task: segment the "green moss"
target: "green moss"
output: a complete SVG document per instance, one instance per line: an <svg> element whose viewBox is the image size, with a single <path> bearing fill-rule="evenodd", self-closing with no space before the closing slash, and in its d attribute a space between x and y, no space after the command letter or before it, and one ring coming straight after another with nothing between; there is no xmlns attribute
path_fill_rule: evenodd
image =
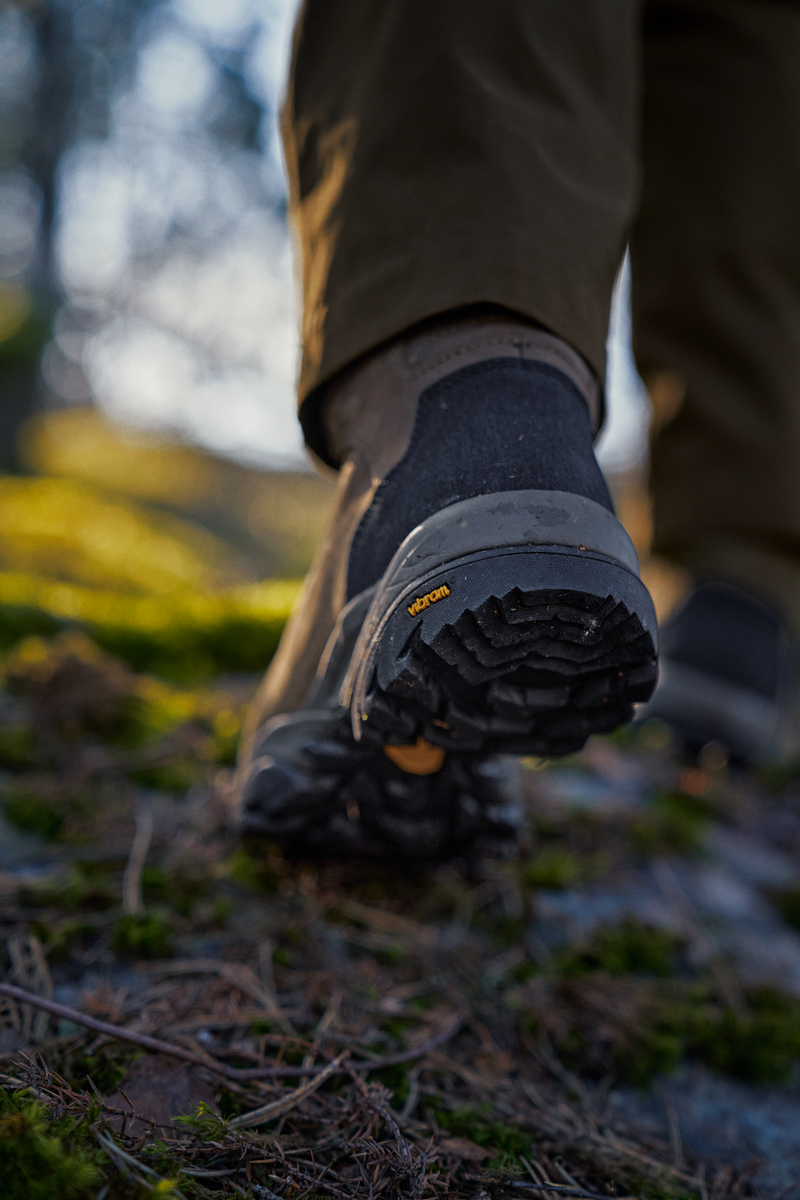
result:
<svg viewBox="0 0 800 1200"><path fill-rule="evenodd" d="M222 1141L228 1132L226 1120L213 1111L206 1102L199 1102L195 1113L174 1118L175 1123L182 1125L192 1132L195 1136L204 1141Z"/></svg>
<svg viewBox="0 0 800 1200"><path fill-rule="evenodd" d="M633 848L640 853L647 855L669 853L687 854L695 852L701 847L707 827L707 810L694 798L678 793L659 793L651 800L646 811L635 816L629 827L629 835Z"/></svg>
<svg viewBox="0 0 800 1200"><path fill-rule="evenodd" d="M773 989L749 990L741 1007L732 1007L721 994L713 977L694 979L679 974L688 968L681 958L682 941L675 935L629 918L617 925L601 927L584 945L566 950L555 962L552 969L513 1003L519 1011L519 999L527 995L527 1010L521 1018L536 1035L544 1033L551 1039L563 1061L573 1070L597 1078L609 1073L618 1080L645 1087L655 1075L668 1074L685 1058L700 1060L713 1069L755 1083L785 1082L791 1077L800 1058L800 1001Z"/></svg>
<svg viewBox="0 0 800 1200"><path fill-rule="evenodd" d="M94 639L100 647L122 658L136 670L178 680L202 679L227 671L250 671L263 670L277 647L290 606L250 614L240 609L235 599L220 597L216 604L208 603L205 611L200 611L197 602L180 604L180 598L159 606L168 619L153 620L149 609L143 604L135 605L120 603L117 612L105 619L93 619L89 611L89 627Z"/></svg>
<svg viewBox="0 0 800 1200"><path fill-rule="evenodd" d="M142 882L143 895L146 903L166 905L184 918L190 918L198 905L207 901L211 893L213 878L205 867L200 865L182 864L174 868L168 873L158 864L149 864L143 869ZM225 916L230 909L230 902L227 897L220 897L221 907L220 911Z"/></svg>
<svg viewBox="0 0 800 1200"><path fill-rule="evenodd" d="M298 923L288 923L283 926L279 936L293 946L298 947L304 947L308 945L311 939L308 930L302 925Z"/></svg>
<svg viewBox="0 0 800 1200"><path fill-rule="evenodd" d="M201 773L197 761L187 757L155 766L146 767L129 772L129 778L140 786L166 792L185 794L192 785L198 782Z"/></svg>
<svg viewBox="0 0 800 1200"><path fill-rule="evenodd" d="M222 710L213 721L213 734L215 741L214 759L221 765L232 767L236 765L241 725L241 720L229 710Z"/></svg>
<svg viewBox="0 0 800 1200"><path fill-rule="evenodd" d="M656 718L650 718L645 721L621 726L611 734L605 735L602 740L606 740L626 751L640 750L662 752L669 750L674 744L674 738L670 726Z"/></svg>
<svg viewBox="0 0 800 1200"><path fill-rule="evenodd" d="M53 877L32 883L20 889L20 902L27 907L57 907L68 912L88 908L102 911L119 902L119 888L111 877L106 864L77 860L70 865L67 877Z"/></svg>
<svg viewBox="0 0 800 1200"><path fill-rule="evenodd" d="M0 341L0 370L6 370L10 367L22 364L33 364L37 362L51 334L52 313L47 305L40 301L27 310L21 310L25 314Z"/></svg>
<svg viewBox="0 0 800 1200"><path fill-rule="evenodd" d="M524 868L523 877L528 885L537 887L561 889L578 880L580 876L580 864L577 856L557 845L543 846Z"/></svg>
<svg viewBox="0 0 800 1200"><path fill-rule="evenodd" d="M438 1124L453 1136L466 1138L481 1146L497 1151L496 1156L484 1164L491 1169L513 1171L520 1169L519 1155L529 1156L531 1152L531 1135L518 1127L491 1119L492 1109L489 1105L479 1108L466 1105L450 1110L436 1109L435 1114Z"/></svg>
<svg viewBox="0 0 800 1200"><path fill-rule="evenodd" d="M243 839L243 843L227 860L222 867L222 873L232 881L242 887L268 893L274 892L280 885L285 876L285 866L277 849L266 846L257 839Z"/></svg>
<svg viewBox="0 0 800 1200"><path fill-rule="evenodd" d="M71 864L64 903L66 907L105 910L118 902L119 890L107 863L78 860Z"/></svg>
<svg viewBox="0 0 800 1200"><path fill-rule="evenodd" d="M600 927L591 939L582 946L565 952L558 962L559 973L566 976L596 971L604 971L612 975L637 974L665 978L673 972L675 957L681 945L681 940L671 932L650 926L631 917L618 924Z"/></svg>
<svg viewBox="0 0 800 1200"><path fill-rule="evenodd" d="M620 986L626 982L599 972L592 976L574 978L557 986L550 997L551 1010L528 1015L522 1020L536 1036L542 1031L550 1037L560 1058L568 1068L584 1076L597 1079L608 1075L622 1083L645 1087L657 1074L671 1074L687 1052L685 1032L686 1010L681 1004L668 1010L663 998L654 993L655 984L631 980L630 986Z"/></svg>
<svg viewBox="0 0 800 1200"><path fill-rule="evenodd" d="M143 754L141 766L132 765L125 773L137 785L180 795L208 776L213 764L229 760L241 725L241 713L233 710L227 693L200 688L177 688L153 677L136 677L125 663L107 654L83 634L73 631L48 642L41 638L27 638L17 646L6 664L7 688L22 697L31 714L29 722L18 722L0 729L0 767L51 766L65 744L70 753L75 742L89 735L123 751L154 750L156 755ZM69 800L57 794L51 779L48 794L38 794L35 780L18 778L5 781L5 811L14 823L51 841L60 836L69 812L76 807L77 797ZM164 758L165 740L171 738L175 749Z"/></svg>
<svg viewBox="0 0 800 1200"><path fill-rule="evenodd" d="M626 1192L646 1200L697 1200L697 1193L687 1191L678 1184L674 1178L670 1178L666 1171L657 1171L652 1177L646 1177L634 1172L625 1171L622 1181Z"/></svg>
<svg viewBox="0 0 800 1200"><path fill-rule="evenodd" d="M257 1037L264 1035L270 1035L273 1031L273 1023L266 1020L259 1020L252 1023L249 1027L249 1031L252 1036Z"/></svg>
<svg viewBox="0 0 800 1200"><path fill-rule="evenodd" d="M4 800L2 807L5 818L18 828L48 841L56 840L63 830L70 806L62 800L44 797L33 791L29 791L21 784Z"/></svg>
<svg viewBox="0 0 800 1200"><path fill-rule="evenodd" d="M385 875L380 875L361 880L353 893L365 904L377 906L395 893L392 885L395 881L391 867L388 867Z"/></svg>
<svg viewBox="0 0 800 1200"><path fill-rule="evenodd" d="M620 1078L634 1086L645 1087L657 1076L673 1074L683 1056L683 1048L679 1037L673 1034L654 1030L650 1037L632 1045L628 1053L620 1056Z"/></svg>
<svg viewBox="0 0 800 1200"><path fill-rule="evenodd" d="M551 994L549 1010L535 1012L526 1019L535 1033L542 1029L551 1036L561 1059L573 1070L597 1078L609 1073L620 1081L637 1086L647 1086L655 1075L671 1073L681 1061L691 1057L722 1073L756 1084L783 1083L791 1078L800 1057L800 1002L768 988L750 992L741 1011L721 1001L710 984L673 979L665 983L650 980L617 978L598 972L562 981Z"/></svg>
<svg viewBox="0 0 800 1200"><path fill-rule="evenodd" d="M146 900L155 901L164 901L170 888L170 880L161 866L154 864L146 864L142 870L141 881L144 896Z"/></svg>
<svg viewBox="0 0 800 1200"><path fill-rule="evenodd" d="M524 984L539 974L540 969L536 963L531 959L526 957L524 960L513 967L509 974L510 979L515 983L520 984Z"/></svg>
<svg viewBox="0 0 800 1200"><path fill-rule="evenodd" d="M90 733L109 741L121 736L132 721L132 709L136 706L135 678L125 664L101 652L89 638L76 631L47 642L39 638L26 639L16 647L6 663L6 685L11 692L24 698L31 711L33 724L45 732L49 742L55 737L67 742Z"/></svg>
<svg viewBox="0 0 800 1200"><path fill-rule="evenodd" d="M619 1046L614 1057L614 1065L618 1077L622 1082L639 1087L646 1087L655 1076L672 1074L686 1054L686 1043L679 1030L671 1028L669 1020L656 1016L650 1026L645 1022L631 1029L629 1038ZM680 1027L681 1020L674 1023Z"/></svg>
<svg viewBox="0 0 800 1200"><path fill-rule="evenodd" d="M36 747L36 740L31 726L27 723L19 721L0 725L0 767L15 770L29 768L36 765L37 760Z"/></svg>
<svg viewBox="0 0 800 1200"><path fill-rule="evenodd" d="M523 881L530 886L552 889L562 889L574 884L593 878L602 872L606 865L603 855L579 855L554 842L542 846L530 861L523 867Z"/></svg>
<svg viewBox="0 0 800 1200"><path fill-rule="evenodd" d="M708 1009L688 1015L687 1048L696 1053L711 1067L754 1083L786 1082L792 1075L800 1054L800 1002L768 987L748 992L746 1009L738 1011L726 1006L720 1010Z"/></svg>
<svg viewBox="0 0 800 1200"><path fill-rule="evenodd" d="M107 1095L115 1091L133 1064L144 1055L144 1051L125 1043L106 1043L89 1055L86 1050L82 1037L78 1035L59 1050L54 1048L48 1059L49 1065L60 1074L71 1087L77 1090L90 1090L93 1084L101 1094Z"/></svg>
<svg viewBox="0 0 800 1200"><path fill-rule="evenodd" d="M230 896L222 895L215 897L210 917L210 923L219 926L224 926L231 915L233 911L233 902Z"/></svg>
<svg viewBox="0 0 800 1200"><path fill-rule="evenodd" d="M43 921L32 922L32 931L40 940L50 963L67 961L75 951L85 946L89 940L97 937L97 929L93 924L79 917L75 917L50 923Z"/></svg>
<svg viewBox="0 0 800 1200"><path fill-rule="evenodd" d="M347 912L343 907L338 904L333 904L326 909L325 918L328 923L343 925L358 929L366 929L367 927L364 921Z"/></svg>
<svg viewBox="0 0 800 1200"><path fill-rule="evenodd" d="M262 671L273 655L300 585L294 581L273 581L201 596L196 589L164 595L132 594L97 589L31 575L0 573L0 647L8 648L27 635L49 636L60 630L82 628L89 631L96 645L124 660L137 671L156 674L172 680L198 680L229 671Z"/></svg>
<svg viewBox="0 0 800 1200"><path fill-rule="evenodd" d="M193 1189L194 1181L187 1176L185 1193L178 1191L179 1167L165 1142L154 1142L138 1151L136 1158L140 1170L128 1154L123 1161L99 1147L96 1139L100 1104L89 1104L85 1110L63 1118L25 1091L10 1092L0 1087L0 1167L3 1171L3 1196L13 1200L92 1200L99 1195L119 1200L166 1200L183 1194L205 1196L216 1193ZM154 1167L161 1167L172 1178L159 1178ZM112 1091L118 1080L107 1086ZM106 1127L103 1132L107 1138L110 1132ZM215 1118L217 1129L222 1123Z"/></svg>
<svg viewBox="0 0 800 1200"><path fill-rule="evenodd" d="M780 1083L790 1080L800 1054L800 1003L771 989L759 989L748 994L745 1009L739 1011L686 988L683 992L656 1002L650 1027L641 1032L635 1044L620 1057L620 1065L630 1082L645 1083L656 1072L671 1069L668 1061L672 1056L675 1064L683 1056L696 1057L715 1070L756 1084ZM663 1057L667 1066L659 1065Z"/></svg>
<svg viewBox="0 0 800 1200"><path fill-rule="evenodd" d="M44 1104L23 1093L11 1093L0 1087L0 1166L3 1172L3 1193L7 1200L81 1200L95 1197L102 1176L101 1169L105 1156L98 1150L88 1128L92 1121L70 1119L52 1122Z"/></svg>
<svg viewBox="0 0 800 1200"><path fill-rule="evenodd" d="M115 925L112 940L112 946L115 952L124 957L141 958L167 958L172 954L173 930L166 913L158 909L151 909L144 912L125 914L119 918Z"/></svg>
<svg viewBox="0 0 800 1200"><path fill-rule="evenodd" d="M52 637L64 628L63 623L53 616L32 605L21 605L13 604L0 604L0 651L9 651L22 640L29 637Z"/></svg>

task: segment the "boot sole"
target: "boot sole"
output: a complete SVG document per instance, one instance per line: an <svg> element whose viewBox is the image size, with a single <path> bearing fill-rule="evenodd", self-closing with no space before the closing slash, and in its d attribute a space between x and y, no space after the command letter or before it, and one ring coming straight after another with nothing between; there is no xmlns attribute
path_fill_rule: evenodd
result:
<svg viewBox="0 0 800 1200"><path fill-rule="evenodd" d="M635 555L621 526L610 513L589 501L562 493L509 493L501 537L507 544L473 551L414 576L413 565L434 535L457 546L497 534L498 496L476 498L437 513L435 530L417 529L389 566L364 625L339 702L349 705L354 740L366 746L412 743L418 738L455 753L559 756L579 749L591 734L609 732L633 717L633 704L649 699L657 679L657 626L652 600L637 575ZM578 544L508 545L529 521L532 507L544 521L535 533L565 534ZM461 537L441 537L445 525L463 530Z"/></svg>
<svg viewBox="0 0 800 1200"><path fill-rule="evenodd" d="M597 504L566 493L524 491L481 497L451 505L408 536L378 586L352 599L341 614L303 711L274 718L263 730L258 752L241 783L241 832L275 839L290 853L411 860L512 852L523 820L520 790L509 761L487 755L558 755L578 749L591 733L608 731L630 717L633 702L649 697L656 679L656 619L650 597L638 577L635 551L617 519ZM447 750L441 769L427 776L405 772L383 752L386 745L411 745L419 738Z"/></svg>

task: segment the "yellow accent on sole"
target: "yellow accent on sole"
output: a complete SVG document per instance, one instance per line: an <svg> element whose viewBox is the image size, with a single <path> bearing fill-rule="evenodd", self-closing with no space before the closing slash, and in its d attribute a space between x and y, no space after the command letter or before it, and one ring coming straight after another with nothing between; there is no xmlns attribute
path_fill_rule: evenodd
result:
<svg viewBox="0 0 800 1200"><path fill-rule="evenodd" d="M428 775L439 771L444 763L445 755L445 750L429 743L419 736L415 745L386 745L383 749L388 758L403 771L417 775Z"/></svg>
<svg viewBox="0 0 800 1200"><path fill-rule="evenodd" d="M413 617L417 615L431 604L449 596L451 592L448 584L444 584L421 597L417 597L407 609L409 615Z"/></svg>

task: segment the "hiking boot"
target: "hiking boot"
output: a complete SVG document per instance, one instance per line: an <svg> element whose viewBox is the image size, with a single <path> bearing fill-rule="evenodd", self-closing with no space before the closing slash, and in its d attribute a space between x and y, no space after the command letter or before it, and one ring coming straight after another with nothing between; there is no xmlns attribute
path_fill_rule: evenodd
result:
<svg viewBox="0 0 800 1200"><path fill-rule="evenodd" d="M757 762L763 757L774 736L779 716L779 701L788 637L778 617L759 600L735 586L717 581L698 585L664 627L661 640L661 669L659 683L652 700L638 714L641 719L658 718L670 726L687 752L695 754L711 741L720 744L734 762Z"/></svg>
<svg viewBox="0 0 800 1200"><path fill-rule="evenodd" d="M599 402L595 380L583 360L561 340L521 320L496 317L440 323L402 337L341 377L326 397L324 418L329 460L342 466L332 523L247 724L238 779L242 829L319 851L389 851L417 857L457 854L510 837L519 816L496 756L564 754L579 749L591 733L607 732L631 718L633 704L649 697L656 679L656 619L630 540L617 519L593 450Z"/></svg>

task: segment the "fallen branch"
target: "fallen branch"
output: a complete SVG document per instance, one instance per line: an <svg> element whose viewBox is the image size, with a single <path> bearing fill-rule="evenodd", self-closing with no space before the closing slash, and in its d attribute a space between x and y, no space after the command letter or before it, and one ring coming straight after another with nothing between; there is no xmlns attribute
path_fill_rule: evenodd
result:
<svg viewBox="0 0 800 1200"><path fill-rule="evenodd" d="M451 1039L461 1028L464 1022L463 1017L459 1016L448 1026L434 1034L412 1050L389 1056L351 1063L350 1067L356 1071L380 1069L416 1060L425 1056L433 1050Z"/></svg>
<svg viewBox="0 0 800 1200"><path fill-rule="evenodd" d="M239 1082L278 1077L316 1077L327 1071L329 1067L299 1066L289 1067L237 1068L229 1067L210 1056L195 1053L171 1043L126 1029L83 1014L73 1008L43 998L11 984L0 983L0 994L96 1032L120 1041L126 1041L157 1053L161 1053L208 1069L223 1077ZM339 1066L337 1070L344 1073L375 1070L420 1058L455 1035L464 1020L459 1016L451 1025L433 1035L413 1050L387 1057L352 1063L345 1067Z"/></svg>
<svg viewBox="0 0 800 1200"><path fill-rule="evenodd" d="M287 1096L245 1113L229 1121L229 1128L236 1129L251 1127L286 1114L299 1104L308 1096L314 1093L329 1077L338 1072L342 1064L349 1056L349 1050L344 1050L314 1077Z"/></svg>
<svg viewBox="0 0 800 1200"><path fill-rule="evenodd" d="M0 983L0 994L91 1030L118 1040L128 1042L158 1053L163 1053L190 1063L208 1068L227 1078L240 1079L241 1073L236 1069L225 1066L209 1056L200 1055L144 1034L139 1034L83 1014L68 1006L44 999L10 984Z"/></svg>

